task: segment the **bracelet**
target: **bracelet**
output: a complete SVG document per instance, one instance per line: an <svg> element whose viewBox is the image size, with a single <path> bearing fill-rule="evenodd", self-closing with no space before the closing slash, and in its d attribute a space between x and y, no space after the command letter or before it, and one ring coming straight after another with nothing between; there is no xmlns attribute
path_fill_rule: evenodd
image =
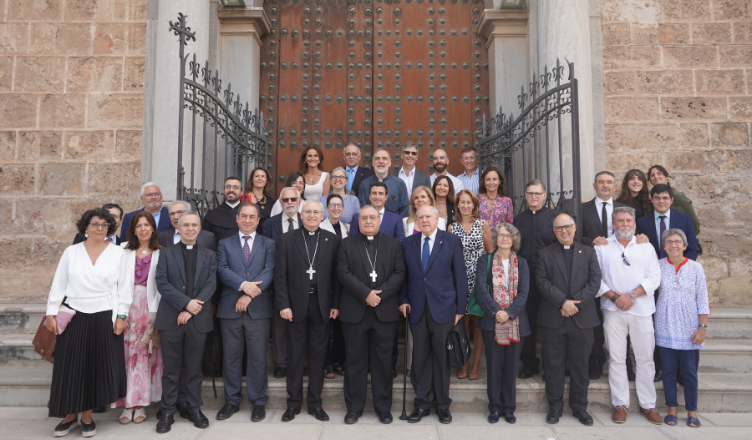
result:
<svg viewBox="0 0 752 440"><path fill-rule="evenodd" d="M125 320L127 319L127 315L117 315L117 319L118 318Z"/></svg>
<svg viewBox="0 0 752 440"><path fill-rule="evenodd" d="M700 323L699 325L698 323L698 328L703 327L701 328L706 328L707 330L707 325L705 324Z"/></svg>

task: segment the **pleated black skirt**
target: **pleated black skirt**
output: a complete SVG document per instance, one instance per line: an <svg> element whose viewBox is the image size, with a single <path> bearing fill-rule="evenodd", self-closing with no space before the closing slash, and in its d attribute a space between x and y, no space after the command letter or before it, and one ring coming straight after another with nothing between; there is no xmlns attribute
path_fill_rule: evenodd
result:
<svg viewBox="0 0 752 440"><path fill-rule="evenodd" d="M124 351L124 336L113 334L112 311L103 311L92 314L77 312L62 334L57 336L56 342L49 408L49 416L62 418L70 414L107 406L121 398L126 396L127 384Z"/></svg>

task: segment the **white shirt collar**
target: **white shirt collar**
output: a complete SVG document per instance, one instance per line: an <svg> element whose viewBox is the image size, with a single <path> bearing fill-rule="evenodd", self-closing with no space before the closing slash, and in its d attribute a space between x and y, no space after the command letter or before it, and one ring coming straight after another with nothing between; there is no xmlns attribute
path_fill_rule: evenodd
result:
<svg viewBox="0 0 752 440"><path fill-rule="evenodd" d="M403 166L400 170L400 177L404 176L405 177L410 177L414 175L415 175L416 169L416 167L413 168L410 172L406 172L404 167Z"/></svg>
<svg viewBox="0 0 752 440"><path fill-rule="evenodd" d="M613 197L610 198L606 201L604 201L598 197L596 197L598 205L599 206L601 206L605 203L611 205L613 205Z"/></svg>
<svg viewBox="0 0 752 440"><path fill-rule="evenodd" d="M382 208L379 212L380 217L383 219L383 215L384 215L385 208Z"/></svg>
<svg viewBox="0 0 752 440"><path fill-rule="evenodd" d="M249 233L250 238L250 242L253 242L255 239L256 235L256 231L255 231L250 234ZM246 236L241 232L243 231L239 231L239 234L238 232L241 241L241 245L243 245L244 241L243 237Z"/></svg>
<svg viewBox="0 0 752 440"><path fill-rule="evenodd" d="M431 239L429 240L431 243L435 242L436 236L439 228L437 227L429 237ZM425 241L425 236L421 231L421 240L424 241Z"/></svg>
<svg viewBox="0 0 752 440"><path fill-rule="evenodd" d="M225 201L225 203L229 206L234 209L236 207L240 204L240 201L236 202L234 205L229 203L230 202Z"/></svg>

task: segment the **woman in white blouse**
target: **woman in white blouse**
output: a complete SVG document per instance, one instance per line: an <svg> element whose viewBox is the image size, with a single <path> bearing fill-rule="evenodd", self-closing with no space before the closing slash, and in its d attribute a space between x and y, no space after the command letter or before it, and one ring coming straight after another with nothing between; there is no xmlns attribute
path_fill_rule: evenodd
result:
<svg viewBox="0 0 752 440"><path fill-rule="evenodd" d="M46 327L57 335L48 416L63 418L53 431L56 437L66 435L78 421L78 413L82 412L81 421L83 437L92 437L97 431L91 415L93 408L106 406L126 396L126 379L123 331L132 300L131 290L124 287L128 284L128 274L125 269L123 249L104 240L116 230L116 223L108 211L98 208L85 212L77 224L79 232L87 237L86 241L69 247L65 250L56 270L47 303ZM70 314L75 312L65 328L60 328Z"/></svg>

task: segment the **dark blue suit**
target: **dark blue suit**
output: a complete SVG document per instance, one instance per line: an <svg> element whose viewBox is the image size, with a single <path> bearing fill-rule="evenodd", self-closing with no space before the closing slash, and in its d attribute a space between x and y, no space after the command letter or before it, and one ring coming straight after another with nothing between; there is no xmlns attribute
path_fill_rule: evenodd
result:
<svg viewBox="0 0 752 440"><path fill-rule="evenodd" d="M681 229L685 234L687 239L688 245L684 252L684 256L692 260L696 260L698 255L698 245L692 221L690 216L670 209L670 217L666 229ZM656 229L654 213L650 213L637 220L636 234L643 234L647 235L657 255L660 259L660 238Z"/></svg>
<svg viewBox="0 0 752 440"><path fill-rule="evenodd" d="M170 220L169 216L169 212L167 207L162 207L160 211L160 215L159 222L157 225L157 233L167 230L174 229ZM131 219L135 213L145 210L142 208L135 211L130 212L124 215L123 220L121 227L120 238L121 241L127 241L127 233L130 223Z"/></svg>
<svg viewBox="0 0 752 440"><path fill-rule="evenodd" d="M258 232L265 237L269 238L273 240L275 244L277 244L281 235L283 234L282 223L282 219L284 215L286 217L284 213L281 213L271 217L264 222L263 226ZM302 227L302 218L298 212L298 217L297 221L299 227Z"/></svg>
<svg viewBox="0 0 752 440"><path fill-rule="evenodd" d="M402 219L399 215L393 213L387 210L384 210L383 218L380 225L379 232L397 239L402 243L405 235ZM350 226L349 236L353 236L359 234L359 222L358 224L359 214L354 214Z"/></svg>
<svg viewBox="0 0 752 440"><path fill-rule="evenodd" d="M219 319L223 345L223 379L225 386L224 396L227 404L238 405L242 402L242 358L244 345L247 349L247 364L246 371L248 398L252 405L265 405L268 400L267 392L268 384L266 370L266 350L269 339L271 317L273 316L272 298L270 289L274 274L274 265L276 253L274 241L257 233L251 245L251 251L248 264L246 265L240 236L236 234L220 241L217 253L218 276L222 284L222 289L216 315ZM245 281L252 282L262 281L257 287L262 291L248 305L245 313L234 310L237 302L244 293L238 289Z"/></svg>
<svg viewBox="0 0 752 440"><path fill-rule="evenodd" d="M447 337L454 326L455 315L464 315L468 296L468 283L461 241L458 236L438 229L427 265L427 271L423 269L421 254L424 238L424 234L415 234L405 238L403 242L403 253L406 269L406 275L400 291L400 304L409 304L411 308L409 316L410 327L413 337L413 360L410 379L416 394L414 405L416 409L428 410L432 404L437 409L448 409L451 402L449 395L449 378L451 371L446 346ZM428 397L433 389L433 400Z"/></svg>

